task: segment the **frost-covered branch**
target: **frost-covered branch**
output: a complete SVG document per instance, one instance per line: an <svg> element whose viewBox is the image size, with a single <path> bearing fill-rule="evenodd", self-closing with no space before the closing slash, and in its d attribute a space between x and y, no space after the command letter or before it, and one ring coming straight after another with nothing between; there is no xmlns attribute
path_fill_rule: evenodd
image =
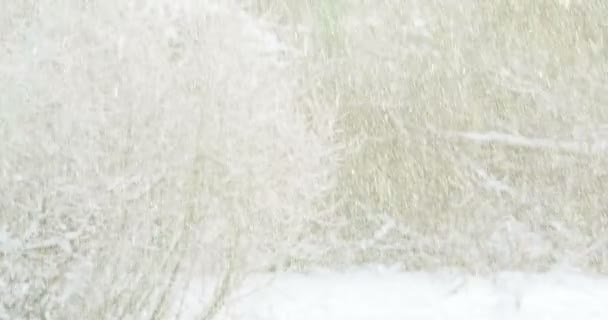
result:
<svg viewBox="0 0 608 320"><path fill-rule="evenodd" d="M481 144L494 144L509 147L530 149L539 151L560 152L591 155L594 154L601 154L608 153L608 141L597 141L593 142L561 140L546 138L527 137L525 136L489 131L491 132L446 132L445 135L451 138Z"/></svg>

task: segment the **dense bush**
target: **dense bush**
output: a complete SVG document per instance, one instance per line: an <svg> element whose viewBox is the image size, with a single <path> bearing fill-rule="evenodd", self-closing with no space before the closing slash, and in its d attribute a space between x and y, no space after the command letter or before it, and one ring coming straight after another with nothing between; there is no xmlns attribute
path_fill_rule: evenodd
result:
<svg viewBox="0 0 608 320"><path fill-rule="evenodd" d="M245 14L238 6L225 2L70 1L58 6L53 0L33 3L12 2L2 30L1 66L2 102L0 109L0 209L1 213L0 318L119 318L130 315L163 317L168 301L165 293L181 288L190 276L221 275L230 270L218 287L218 294L244 270L268 267L284 258L296 239L306 238L306 221L323 215L321 203L331 186L334 163L331 124L311 126L318 114L305 115L295 107L294 87L297 83L285 51L260 20Z"/></svg>

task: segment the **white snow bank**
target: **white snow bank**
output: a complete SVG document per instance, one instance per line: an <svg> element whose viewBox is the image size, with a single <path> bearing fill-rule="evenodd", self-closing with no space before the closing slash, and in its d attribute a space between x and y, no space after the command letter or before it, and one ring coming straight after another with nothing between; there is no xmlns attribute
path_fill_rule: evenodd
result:
<svg viewBox="0 0 608 320"><path fill-rule="evenodd" d="M563 319L608 319L608 278L593 277L572 272L555 272L542 274L502 273L492 276L468 276L444 273L401 273L395 270L379 269L366 269L341 273L320 272L304 274L259 275L251 278L227 301L218 319L267 320L343 320L464 319L468 320L519 319L539 320L544 319L558 320ZM204 307L195 303L197 291L193 285L183 313L183 319L193 319L201 316Z"/></svg>

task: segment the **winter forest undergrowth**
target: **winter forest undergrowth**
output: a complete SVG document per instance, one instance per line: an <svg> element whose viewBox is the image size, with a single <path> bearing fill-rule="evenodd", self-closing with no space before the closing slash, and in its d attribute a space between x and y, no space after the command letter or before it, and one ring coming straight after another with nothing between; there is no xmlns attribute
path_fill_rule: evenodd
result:
<svg viewBox="0 0 608 320"><path fill-rule="evenodd" d="M602 0L406 0L182 0L0 0L0 319L168 319L174 295L192 279L209 276L212 293L201 319L211 319L219 312L223 300L250 274L258 272L305 272L318 269L341 270L369 264L390 265L404 271L458 270L470 274L486 274L509 270L534 273L569 267L590 274L608 273L608 3Z"/></svg>

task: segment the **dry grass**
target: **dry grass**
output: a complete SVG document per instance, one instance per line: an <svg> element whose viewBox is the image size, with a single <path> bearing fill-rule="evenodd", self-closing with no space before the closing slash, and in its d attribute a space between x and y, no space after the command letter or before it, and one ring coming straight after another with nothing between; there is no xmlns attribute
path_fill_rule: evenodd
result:
<svg viewBox="0 0 608 320"><path fill-rule="evenodd" d="M398 263L409 269L430 269L449 266L475 271L506 269L542 270L563 264L606 273L608 262L605 234L608 226L606 142L608 76L607 7L602 1L410 1L271 1L267 0L219 1L67 1L61 5L46 1L8 1L0 15L0 134L0 297L0 318L66 318L167 317L172 299L166 295L200 274L227 275L215 291L219 301L248 271L325 265L332 267L371 262Z"/></svg>
<svg viewBox="0 0 608 320"><path fill-rule="evenodd" d="M339 109L337 131L339 142L350 147L339 171L339 181L334 197L345 201L338 214L345 216L348 226L341 229L341 237L350 244L332 251L327 258L342 263L378 262L399 263L412 269L457 266L479 271L510 269L542 270L561 264L606 272L607 253L604 235L608 226L605 197L607 164L605 159L607 84L606 26L601 17L608 12L607 6L601 1L572 2L507 0L489 3L481 1L289 1L278 7L271 1L255 1L272 9L281 35L299 49L308 91L327 105ZM372 246L364 245L375 232L395 222L395 226ZM297 28L285 28L283 21L297 21ZM479 136L500 138L489 141L480 141Z"/></svg>

